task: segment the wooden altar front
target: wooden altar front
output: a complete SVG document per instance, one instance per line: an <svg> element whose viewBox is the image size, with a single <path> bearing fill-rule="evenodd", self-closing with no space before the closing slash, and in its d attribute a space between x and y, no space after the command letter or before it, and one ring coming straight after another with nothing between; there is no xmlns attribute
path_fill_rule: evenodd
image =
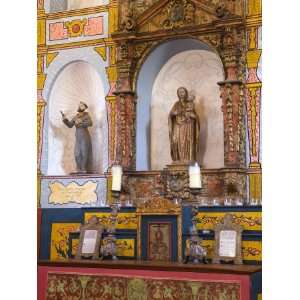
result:
<svg viewBox="0 0 300 300"><path fill-rule="evenodd" d="M188 265L180 263L168 262L122 261L85 261L71 260L63 262L38 261L39 288L38 292L38 300L59 299L63 296L72 299L90 300L97 299L143 299L147 300L158 299L220 299L243 300L257 300L261 292L261 266L205 265Z"/></svg>

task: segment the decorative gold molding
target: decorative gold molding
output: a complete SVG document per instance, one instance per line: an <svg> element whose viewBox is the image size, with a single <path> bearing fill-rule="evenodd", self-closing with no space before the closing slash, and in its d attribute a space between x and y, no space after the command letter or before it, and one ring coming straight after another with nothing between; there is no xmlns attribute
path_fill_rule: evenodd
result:
<svg viewBox="0 0 300 300"><path fill-rule="evenodd" d="M110 83L118 81L117 80L117 67L115 66L110 66L112 67L107 67L106 70L108 78L108 79Z"/></svg>
<svg viewBox="0 0 300 300"><path fill-rule="evenodd" d="M117 31L118 29L118 7L116 6L109 6L109 21L108 19L109 25L109 34L110 34Z"/></svg>
<svg viewBox="0 0 300 300"><path fill-rule="evenodd" d="M249 44L248 49L251 50L258 48L256 47L257 41L257 27L251 27L249 31Z"/></svg>
<svg viewBox="0 0 300 300"><path fill-rule="evenodd" d="M107 102L110 107L110 115L109 134L109 161L112 162L114 161L115 157L115 151L116 139L115 135L116 129L115 131L116 121L116 98L118 97L114 96L107 96L106 99ZM109 79L110 81L111 79L108 75Z"/></svg>
<svg viewBox="0 0 300 300"><path fill-rule="evenodd" d="M45 81L47 76L44 74L38 74L37 77L37 89L39 90L43 90Z"/></svg>
<svg viewBox="0 0 300 300"><path fill-rule="evenodd" d="M37 208L40 208L41 206L41 178L42 174L40 170L38 168L37 173Z"/></svg>
<svg viewBox="0 0 300 300"><path fill-rule="evenodd" d="M106 47L104 46L100 46L102 47L95 47L94 50L101 56L104 61L108 60L107 59L106 51Z"/></svg>
<svg viewBox="0 0 300 300"><path fill-rule="evenodd" d="M251 16L256 15L261 15L262 11L262 1L260 0L248 0L247 13L247 15Z"/></svg>
<svg viewBox="0 0 300 300"><path fill-rule="evenodd" d="M247 17L246 20L246 25L247 27L251 27L255 26L257 27L262 26L262 17L260 16L250 16L252 17Z"/></svg>
<svg viewBox="0 0 300 300"><path fill-rule="evenodd" d="M75 10L72 10L59 12L51 13L46 14L47 21L48 20L54 20L59 19L72 17L77 16L81 16L86 15L95 14L103 12L108 12L109 8L108 4L103 6L92 7Z"/></svg>
<svg viewBox="0 0 300 300"><path fill-rule="evenodd" d="M53 52L51 53L47 53L46 56L46 67L48 68L53 61L57 56L59 53L60 52Z"/></svg>
<svg viewBox="0 0 300 300"><path fill-rule="evenodd" d="M67 43L61 44L48 45L48 51L56 51L68 49L86 47L97 46L101 45L105 45L105 40L103 39L96 39L94 40L84 41Z"/></svg>
<svg viewBox="0 0 300 300"><path fill-rule="evenodd" d="M250 70L250 68L254 68L256 69L258 65L259 60L262 52L262 50L251 50L247 52L246 57L247 61L247 65Z"/></svg>
<svg viewBox="0 0 300 300"><path fill-rule="evenodd" d="M170 200L165 198L158 197L149 200L143 203L138 205L137 208L136 213L145 215L150 214L157 214L155 215L162 214L172 214L177 215L181 214L181 206L178 204L176 204Z"/></svg>
<svg viewBox="0 0 300 300"><path fill-rule="evenodd" d="M252 173L254 174L249 174L250 195L250 199L262 199L262 174L260 173Z"/></svg>
<svg viewBox="0 0 300 300"><path fill-rule="evenodd" d="M38 46L47 44L46 43L46 19L44 18L38 18L37 23L37 44Z"/></svg>

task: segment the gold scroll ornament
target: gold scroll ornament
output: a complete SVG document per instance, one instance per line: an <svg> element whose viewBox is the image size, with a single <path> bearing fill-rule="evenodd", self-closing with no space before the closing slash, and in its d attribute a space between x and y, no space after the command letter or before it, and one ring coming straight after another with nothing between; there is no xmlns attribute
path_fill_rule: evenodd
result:
<svg viewBox="0 0 300 300"><path fill-rule="evenodd" d="M51 193L49 197L49 204L66 204L71 203L86 204L97 203L97 196L96 192L97 184L96 182L89 181L84 184L80 185L74 182L72 182L65 186L59 182L50 183L49 186Z"/></svg>

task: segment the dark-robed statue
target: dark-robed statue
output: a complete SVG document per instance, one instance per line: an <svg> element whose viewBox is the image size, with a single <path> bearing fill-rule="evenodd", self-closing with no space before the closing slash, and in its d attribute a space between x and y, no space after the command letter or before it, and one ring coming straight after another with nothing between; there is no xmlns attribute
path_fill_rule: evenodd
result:
<svg viewBox="0 0 300 300"><path fill-rule="evenodd" d="M185 87L181 87L177 89L178 100L173 106L169 114L168 122L169 128L169 135L171 151L171 157L174 163L189 163L196 162L198 159L199 150L200 122L195 110L193 99L189 98L187 89Z"/></svg>
<svg viewBox="0 0 300 300"><path fill-rule="evenodd" d="M70 120L68 120L63 112L61 112L63 122L67 127L71 128L75 125L76 129L76 133L75 135L76 139L75 144L75 151L74 151L77 168L78 173L88 173L88 165L90 153L92 152L92 148L90 135L87 127L93 126L89 113L85 110L89 107L84 102L80 102L77 112L79 112Z"/></svg>

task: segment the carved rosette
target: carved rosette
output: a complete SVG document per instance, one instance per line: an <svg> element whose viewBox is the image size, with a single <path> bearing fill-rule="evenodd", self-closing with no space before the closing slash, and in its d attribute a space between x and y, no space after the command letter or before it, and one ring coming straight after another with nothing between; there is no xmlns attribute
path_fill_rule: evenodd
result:
<svg viewBox="0 0 300 300"><path fill-rule="evenodd" d="M189 179L188 173L187 171L179 170L165 170L164 172L165 188L166 198L173 199L178 198L182 200L187 200L190 198Z"/></svg>

